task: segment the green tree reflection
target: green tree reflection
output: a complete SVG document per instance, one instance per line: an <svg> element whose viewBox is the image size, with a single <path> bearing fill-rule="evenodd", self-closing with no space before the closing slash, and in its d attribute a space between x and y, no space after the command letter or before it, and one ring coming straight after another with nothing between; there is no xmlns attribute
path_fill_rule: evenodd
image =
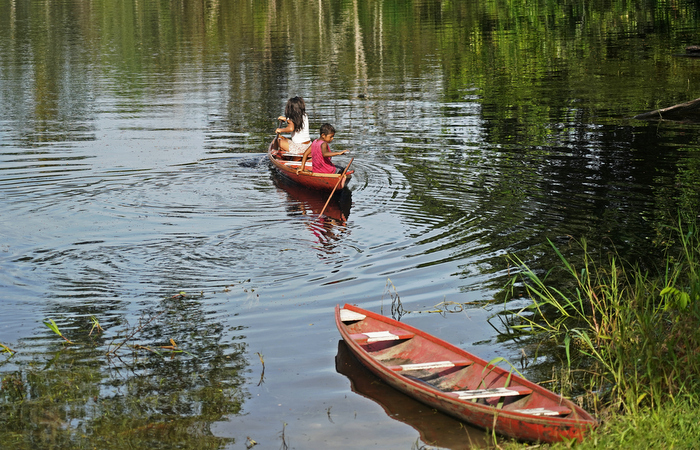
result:
<svg viewBox="0 0 700 450"><path fill-rule="evenodd" d="M178 295L161 301L157 309L147 310L139 323L116 330L108 329L94 340L85 333L73 338L75 345L59 343L49 345L45 353L34 352L30 359L22 359L22 349L14 358L5 360L0 395L0 442L14 449L61 448L190 448L217 449L235 440L214 436L210 429L213 423L239 413L247 395L243 385L243 372L247 364L244 355L246 346L239 336L230 337L229 332L239 333L243 328L225 331L222 325L207 319L197 298ZM19 347L32 347L32 342L24 342ZM124 341L118 352L113 350ZM72 320L85 320L84 316Z"/></svg>

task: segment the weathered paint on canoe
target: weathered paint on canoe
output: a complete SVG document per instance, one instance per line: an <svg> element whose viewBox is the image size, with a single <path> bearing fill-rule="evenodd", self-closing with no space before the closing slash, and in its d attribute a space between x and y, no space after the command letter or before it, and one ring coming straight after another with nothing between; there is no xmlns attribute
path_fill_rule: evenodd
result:
<svg viewBox="0 0 700 450"><path fill-rule="evenodd" d="M597 426L597 421L588 413L570 401L538 385L498 367L494 366L470 353L413 327L352 305L336 306L336 324L350 351L372 372L392 387L426 404L463 421L487 429L494 429L498 434L526 441L556 442L565 439L582 439L588 431ZM407 366L416 370L396 370L397 366ZM376 336L372 342L367 336ZM426 363L436 363L434 368ZM413 364L425 364L425 368ZM447 366L446 361L455 363ZM385 335L387 340L379 340Z"/></svg>

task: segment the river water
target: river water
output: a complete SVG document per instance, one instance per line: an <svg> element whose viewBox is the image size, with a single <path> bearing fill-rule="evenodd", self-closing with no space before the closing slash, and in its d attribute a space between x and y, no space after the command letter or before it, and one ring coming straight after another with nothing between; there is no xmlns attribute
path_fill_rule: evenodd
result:
<svg viewBox="0 0 700 450"><path fill-rule="evenodd" d="M324 0L303 6L291 0L142 3L2 0L0 10L0 343L16 353L1 353L0 440L13 448L187 448L410 449L424 445L454 449L487 446L489 437L380 386L344 352L332 317L335 304L347 302L387 314L400 304L403 320L489 360L498 356L519 360L524 345L507 337L498 315L512 267L506 256L513 253L540 271L558 264L547 239L563 247L584 237L593 249L616 249L627 259L650 261L662 232L680 210L696 211L700 161L697 124L637 121L633 115L700 97L700 60L683 55L699 27L697 6L691 2L660 3L651 8L595 2L588 4L411 1L398 3ZM305 97L313 135L324 121L338 129L332 147L351 151L333 160L343 166L353 157L354 178L319 218L327 196L282 182L267 163L265 152L288 97Z"/></svg>

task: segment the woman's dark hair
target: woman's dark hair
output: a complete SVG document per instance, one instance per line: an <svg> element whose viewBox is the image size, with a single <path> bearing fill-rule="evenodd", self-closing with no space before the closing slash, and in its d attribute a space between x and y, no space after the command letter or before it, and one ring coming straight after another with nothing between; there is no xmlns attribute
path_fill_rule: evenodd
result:
<svg viewBox="0 0 700 450"><path fill-rule="evenodd" d="M303 128L303 119L305 114L305 102L301 97L297 96L288 100L285 109L285 115L294 125L295 132L297 132Z"/></svg>

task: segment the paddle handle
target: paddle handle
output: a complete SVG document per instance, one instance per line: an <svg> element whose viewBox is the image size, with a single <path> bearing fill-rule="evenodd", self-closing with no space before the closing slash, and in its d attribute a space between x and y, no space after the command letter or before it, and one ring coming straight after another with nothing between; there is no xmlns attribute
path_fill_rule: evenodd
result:
<svg viewBox="0 0 700 450"><path fill-rule="evenodd" d="M341 175L335 185L325 204L318 217L319 221L331 199L337 187L343 178L345 177L346 173L354 159L355 158L351 158L351 159L343 171Z"/></svg>

